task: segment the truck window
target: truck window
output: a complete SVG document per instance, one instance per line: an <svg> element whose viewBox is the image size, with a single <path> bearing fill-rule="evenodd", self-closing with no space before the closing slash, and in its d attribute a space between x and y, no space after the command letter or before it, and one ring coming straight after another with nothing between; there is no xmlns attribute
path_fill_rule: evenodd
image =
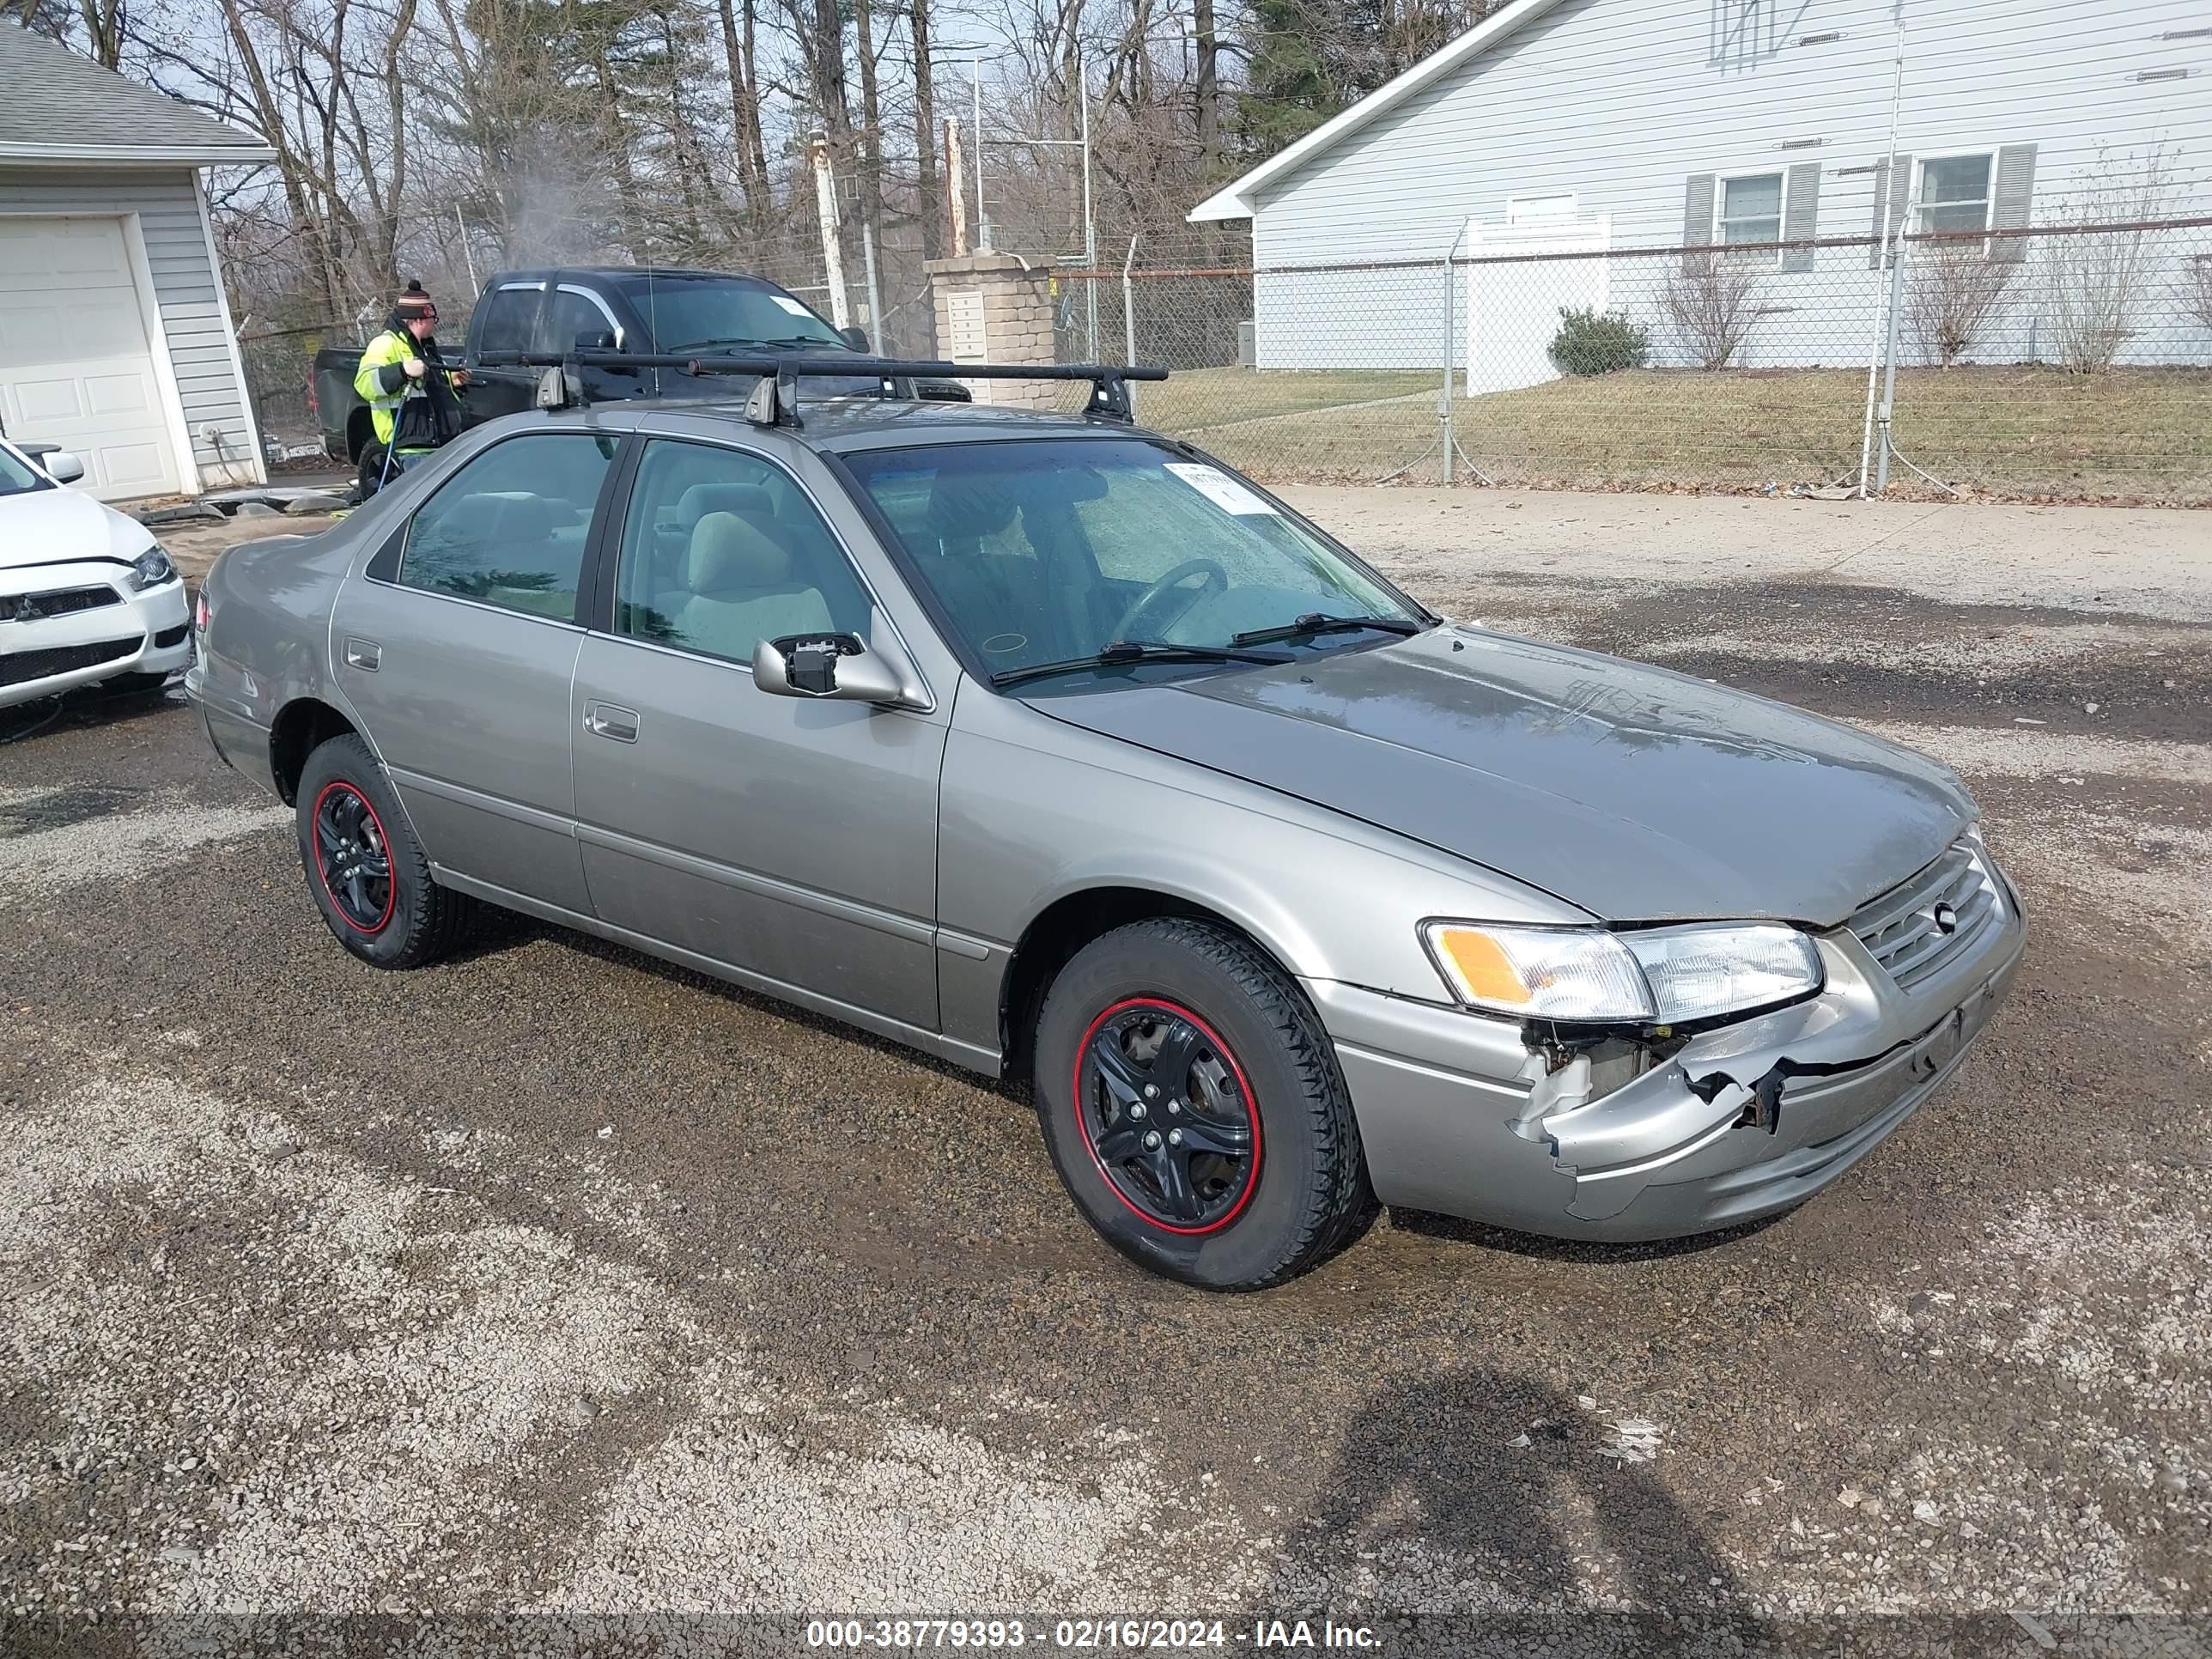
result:
<svg viewBox="0 0 2212 1659"><path fill-rule="evenodd" d="M528 288L503 288L488 296L480 308L480 323L474 343L479 351L524 351L531 349L530 328L542 296L541 290L534 286Z"/></svg>
<svg viewBox="0 0 2212 1659"><path fill-rule="evenodd" d="M580 337L588 336L597 338L614 334L616 327L588 295L564 289L556 289L550 297L547 329L547 350L564 351L575 346Z"/></svg>

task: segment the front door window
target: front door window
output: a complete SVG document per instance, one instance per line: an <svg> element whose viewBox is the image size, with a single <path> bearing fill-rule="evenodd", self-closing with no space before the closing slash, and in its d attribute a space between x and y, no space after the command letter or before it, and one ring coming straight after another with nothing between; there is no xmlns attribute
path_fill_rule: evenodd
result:
<svg viewBox="0 0 2212 1659"><path fill-rule="evenodd" d="M817 631L869 635L871 598L817 509L787 473L750 453L705 445L657 439L647 446L633 489L619 556L615 633L735 662L750 663L758 641Z"/></svg>

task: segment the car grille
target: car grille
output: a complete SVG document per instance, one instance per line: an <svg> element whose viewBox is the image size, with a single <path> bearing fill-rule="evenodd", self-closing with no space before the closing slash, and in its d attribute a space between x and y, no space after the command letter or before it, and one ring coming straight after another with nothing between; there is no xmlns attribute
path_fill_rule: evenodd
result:
<svg viewBox="0 0 2212 1659"><path fill-rule="evenodd" d="M0 622L32 622L122 604L122 597L112 586L97 585L0 599Z"/></svg>
<svg viewBox="0 0 2212 1659"><path fill-rule="evenodd" d="M125 639L0 655L0 685L11 685L90 667L135 655L145 643L143 634Z"/></svg>
<svg viewBox="0 0 2212 1659"><path fill-rule="evenodd" d="M1847 925L1899 988L1911 991L1972 946L1983 932L1999 920L2002 901L1979 840L1968 836L1956 842L1923 871L1862 907ZM1954 926L1946 933L1940 921L1945 908Z"/></svg>

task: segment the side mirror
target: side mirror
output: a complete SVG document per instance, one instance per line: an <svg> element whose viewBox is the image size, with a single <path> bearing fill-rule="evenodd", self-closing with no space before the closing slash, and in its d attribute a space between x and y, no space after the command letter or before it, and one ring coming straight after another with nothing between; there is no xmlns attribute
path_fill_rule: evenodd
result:
<svg viewBox="0 0 2212 1659"><path fill-rule="evenodd" d="M840 337L855 351L864 354L872 353L871 341L866 331L856 326L849 326L839 331Z"/></svg>
<svg viewBox="0 0 2212 1659"><path fill-rule="evenodd" d="M64 450L54 450L45 454L40 459L44 469L52 478L61 483L71 483L82 481L86 473L82 460L75 453Z"/></svg>
<svg viewBox="0 0 2212 1659"><path fill-rule="evenodd" d="M921 708L927 706L915 671L895 646L870 647L854 633L795 635L760 641L756 648L752 667L757 687L771 695Z"/></svg>
<svg viewBox="0 0 2212 1659"><path fill-rule="evenodd" d="M616 334L611 330L589 330L580 331L574 337L574 349L580 351L612 351L619 349Z"/></svg>

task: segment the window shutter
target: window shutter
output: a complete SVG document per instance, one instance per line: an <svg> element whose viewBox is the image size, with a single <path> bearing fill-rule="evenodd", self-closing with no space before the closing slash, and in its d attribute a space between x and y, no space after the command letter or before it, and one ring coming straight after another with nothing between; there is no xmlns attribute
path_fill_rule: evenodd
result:
<svg viewBox="0 0 2212 1659"><path fill-rule="evenodd" d="M2028 144L2002 147L1997 153L1993 194L1992 228L2021 230L2032 223L2032 211L2038 146ZM2027 259L2029 243L2024 237L1994 240L1990 245L1992 261L2016 264Z"/></svg>
<svg viewBox="0 0 2212 1659"><path fill-rule="evenodd" d="M1910 197L1913 173L1911 155L1899 154L1875 164L1875 213L1872 231L1876 244L1870 249L1869 268L1881 268L1889 235L1901 225Z"/></svg>
<svg viewBox="0 0 2212 1659"><path fill-rule="evenodd" d="M1786 216L1783 229L1784 241L1808 240L1818 235L1818 206L1824 167L1818 162L1796 164L1789 167L1786 187ZM1815 249L1807 247L1788 249L1783 255L1781 268L1784 272L1808 272L1814 268Z"/></svg>
<svg viewBox="0 0 2212 1659"><path fill-rule="evenodd" d="M1703 248L1714 242L1717 173L1690 174L1686 185L1686 204L1682 246L1692 248ZM1685 256L1686 264L1691 256Z"/></svg>

